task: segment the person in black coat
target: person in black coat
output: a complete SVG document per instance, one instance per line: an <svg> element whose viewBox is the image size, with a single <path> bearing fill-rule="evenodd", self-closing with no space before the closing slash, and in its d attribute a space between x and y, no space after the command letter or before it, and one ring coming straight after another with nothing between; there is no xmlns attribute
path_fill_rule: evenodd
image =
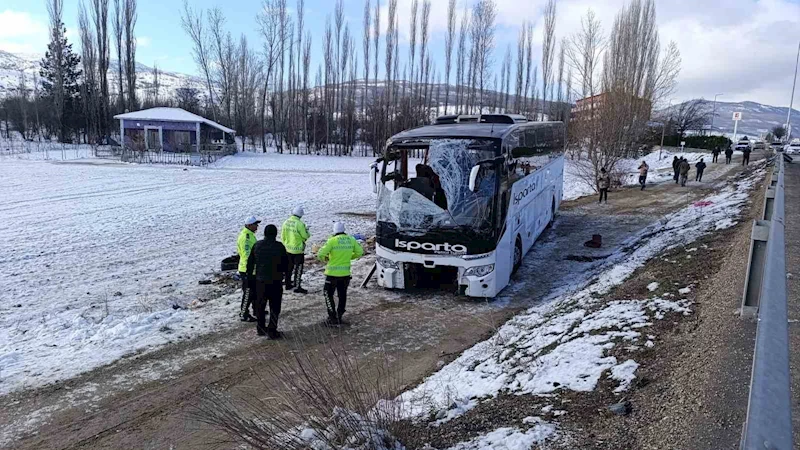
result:
<svg viewBox="0 0 800 450"><path fill-rule="evenodd" d="M713 163L717 163L718 161L718 157L721 151L721 149L719 145L716 145L712 151L712 157L713 155L712 161Z"/></svg>
<svg viewBox="0 0 800 450"><path fill-rule="evenodd" d="M732 157L733 153L733 149L729 147L725 151L726 160L726 164L730 164Z"/></svg>
<svg viewBox="0 0 800 450"><path fill-rule="evenodd" d="M278 321L281 309L283 289L283 281L288 268L288 256L284 245L276 240L277 232L277 226L270 224L265 227L264 234L264 239L256 243L247 262L248 268L248 273L253 273L256 279L255 283L256 293L255 304L257 324L257 334L261 336L266 335L271 339L278 339L282 336L277 330ZM265 328L265 311L268 303L270 314L269 323Z"/></svg>
<svg viewBox="0 0 800 450"><path fill-rule="evenodd" d="M703 158L701 158L701 160L695 165L696 169L696 181L701 183L702 179L703 173L706 167L706 162L705 164Z"/></svg>
<svg viewBox="0 0 800 450"><path fill-rule="evenodd" d="M681 160L676 156L675 155L672 164L673 169L674 173L674 177L673 177L677 185L679 178L679 172Z"/></svg>
<svg viewBox="0 0 800 450"><path fill-rule="evenodd" d="M743 155L743 159L742 166L749 165L749 162L751 151L750 147L746 147L746 148L742 150Z"/></svg>

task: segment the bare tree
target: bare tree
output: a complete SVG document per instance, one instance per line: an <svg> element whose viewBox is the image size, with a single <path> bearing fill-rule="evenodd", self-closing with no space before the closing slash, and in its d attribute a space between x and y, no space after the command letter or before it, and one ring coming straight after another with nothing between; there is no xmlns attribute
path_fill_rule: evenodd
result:
<svg viewBox="0 0 800 450"><path fill-rule="evenodd" d="M394 61L396 44L396 34L395 30L397 22L397 0L389 0L388 7L388 19L386 37L385 67L386 75L386 102L385 100L386 115L390 129L393 122L392 117L393 113L390 109L392 104L393 83L393 79L392 75L395 67Z"/></svg>
<svg viewBox="0 0 800 450"><path fill-rule="evenodd" d="M527 113L529 112L529 104L528 106L529 93L531 89L530 83L531 79L531 71L533 64L533 55L532 51L533 45L533 23L527 23L527 29L525 33L526 42L525 45L525 81L523 95L522 110ZM534 88L536 83L534 82Z"/></svg>
<svg viewBox="0 0 800 450"><path fill-rule="evenodd" d="M117 61L117 79L118 83L117 88L117 107L119 111L124 111L124 93L123 80L124 76L123 61L123 53L124 51L122 38L123 34L124 11L121 5L121 0L114 0L114 16L112 26L113 24L114 41L116 49Z"/></svg>
<svg viewBox="0 0 800 450"><path fill-rule="evenodd" d="M263 0L262 7L257 19L262 40L263 65L264 75L262 79L263 88L261 90L260 117L261 137L262 150L265 154L267 150L266 139L266 110L269 103L271 90L271 83L274 87L275 67L280 57L281 41L281 28L286 25L280 23L285 16L280 11L281 0Z"/></svg>
<svg viewBox="0 0 800 450"><path fill-rule="evenodd" d="M517 44L516 75L515 86L514 112L521 113L524 107L523 96L523 90L525 75L526 34L527 30L526 22L523 22L518 35Z"/></svg>
<svg viewBox="0 0 800 450"><path fill-rule="evenodd" d="M411 0L410 32L409 45L409 50L408 63L410 68L409 81L411 81L411 93L413 98L414 83L417 81L415 77L415 54L416 48L418 8L418 0ZM405 127L409 127L413 124L408 123Z"/></svg>
<svg viewBox="0 0 800 450"><path fill-rule="evenodd" d="M361 116L364 120L366 117L366 98L368 93L370 69L371 31L372 31L371 26L372 13L370 0L366 0L364 6L363 17L362 52L363 50L364 72L364 87L361 99Z"/></svg>
<svg viewBox="0 0 800 450"><path fill-rule="evenodd" d="M128 95L127 108L131 111L136 109L138 104L136 96L136 47L135 26L138 18L137 11L137 0L124 0L124 28L125 60L125 74L126 78Z"/></svg>
<svg viewBox="0 0 800 450"><path fill-rule="evenodd" d="M211 111L214 120L217 120L214 104L214 91L212 85L212 75L210 55L210 44L206 35L204 27L204 16L202 10L193 10L189 5L188 0L184 0L184 9L181 16L181 21L183 29L189 36L192 41L193 47L192 51L195 62L198 66L206 81L207 95L206 109Z"/></svg>
<svg viewBox="0 0 800 450"><path fill-rule="evenodd" d="M668 112L670 117L669 121L672 123L672 127L679 137L683 138L688 131L700 131L704 129L704 126L709 124L711 120L711 110L706 100L702 99L693 99L669 108Z"/></svg>
<svg viewBox="0 0 800 450"><path fill-rule="evenodd" d="M83 67L84 79L82 85L82 98L85 123L86 123L86 133L91 141L95 142L98 134L102 132L99 128L100 115L98 112L98 96L97 81L98 69L97 65L98 60L95 45L95 38L89 20L85 4L81 1L79 4L79 13L78 17L79 29L79 33L81 44L81 60Z"/></svg>
<svg viewBox="0 0 800 450"><path fill-rule="evenodd" d="M459 35L456 60L456 113L464 112L463 108L465 103L464 96L464 87L466 80L465 64L467 60L467 51L466 47L470 18L467 10L465 8L461 21L459 29Z"/></svg>
<svg viewBox="0 0 800 450"><path fill-rule="evenodd" d="M99 89L98 109L99 121L99 131L102 136L107 136L109 133L109 121L110 117L109 101L108 71L110 64L110 54L108 32L108 24L109 4L108 0L92 0L92 17L94 25L97 48L97 70Z"/></svg>
<svg viewBox="0 0 800 450"><path fill-rule="evenodd" d="M420 36L421 40L419 65L420 69L419 80L418 84L422 87L422 92L419 94L416 102L424 106L424 101L428 95L430 71L430 62L428 56L429 21L431 6L430 0L423 0L421 23L421 32ZM416 120L411 124L418 125ZM414 117L420 116L419 111Z"/></svg>
<svg viewBox="0 0 800 450"><path fill-rule="evenodd" d="M447 33L445 39L445 82L444 80L445 97L444 114L448 114L450 86L450 77L452 58L452 54L455 36L456 26L456 0L448 0L447 21Z"/></svg>
<svg viewBox="0 0 800 450"><path fill-rule="evenodd" d="M542 50L542 88L541 109L542 115L547 111L546 105L550 96L548 89L552 86L553 70L553 66L555 54L555 34L556 12L556 5L555 0L549 0L545 6L544 17L543 39Z"/></svg>

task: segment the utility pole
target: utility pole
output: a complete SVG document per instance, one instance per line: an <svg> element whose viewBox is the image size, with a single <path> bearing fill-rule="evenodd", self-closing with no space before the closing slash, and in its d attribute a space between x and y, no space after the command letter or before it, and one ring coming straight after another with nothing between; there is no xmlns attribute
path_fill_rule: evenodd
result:
<svg viewBox="0 0 800 450"><path fill-rule="evenodd" d="M786 128L787 138L787 142L791 142L791 124L790 122L793 105L793 99L795 91L798 69L798 63L800 63L800 41L798 44L798 51L796 61L796 65L794 78L792 92L790 100L789 110L787 114Z"/></svg>
<svg viewBox="0 0 800 450"><path fill-rule="evenodd" d="M717 93L719 94L715 94L714 100L712 117L711 126L710 132L713 133L713 130L716 113L716 109L717 97L720 96L725 95L721 93Z"/></svg>

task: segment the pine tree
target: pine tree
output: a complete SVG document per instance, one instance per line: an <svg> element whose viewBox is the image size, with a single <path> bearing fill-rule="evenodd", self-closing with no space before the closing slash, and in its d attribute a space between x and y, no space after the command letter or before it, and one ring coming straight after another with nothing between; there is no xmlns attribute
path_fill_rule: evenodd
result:
<svg viewBox="0 0 800 450"><path fill-rule="evenodd" d="M50 126L51 130L57 130L59 139L63 143L80 126L81 118L80 86L79 81L81 76L80 57L72 50L72 44L67 41L66 34L66 29L62 21L60 25L60 33L53 33L52 40L48 45L48 49L40 64L40 75L42 79L43 97L53 104L54 123Z"/></svg>

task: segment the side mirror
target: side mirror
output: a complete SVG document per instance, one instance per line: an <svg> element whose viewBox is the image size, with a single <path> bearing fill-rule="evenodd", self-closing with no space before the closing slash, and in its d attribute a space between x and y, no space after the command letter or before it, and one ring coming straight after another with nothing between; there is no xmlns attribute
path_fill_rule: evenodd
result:
<svg viewBox="0 0 800 450"><path fill-rule="evenodd" d="M481 165L479 164L474 166L471 170L469 180L469 190L473 192L475 192L477 188L476 183L477 183L477 179L480 172Z"/></svg>
<svg viewBox="0 0 800 450"><path fill-rule="evenodd" d="M377 194L378 190L377 180L378 172L377 167L377 163L372 163L370 167L370 180L372 187L373 193Z"/></svg>

